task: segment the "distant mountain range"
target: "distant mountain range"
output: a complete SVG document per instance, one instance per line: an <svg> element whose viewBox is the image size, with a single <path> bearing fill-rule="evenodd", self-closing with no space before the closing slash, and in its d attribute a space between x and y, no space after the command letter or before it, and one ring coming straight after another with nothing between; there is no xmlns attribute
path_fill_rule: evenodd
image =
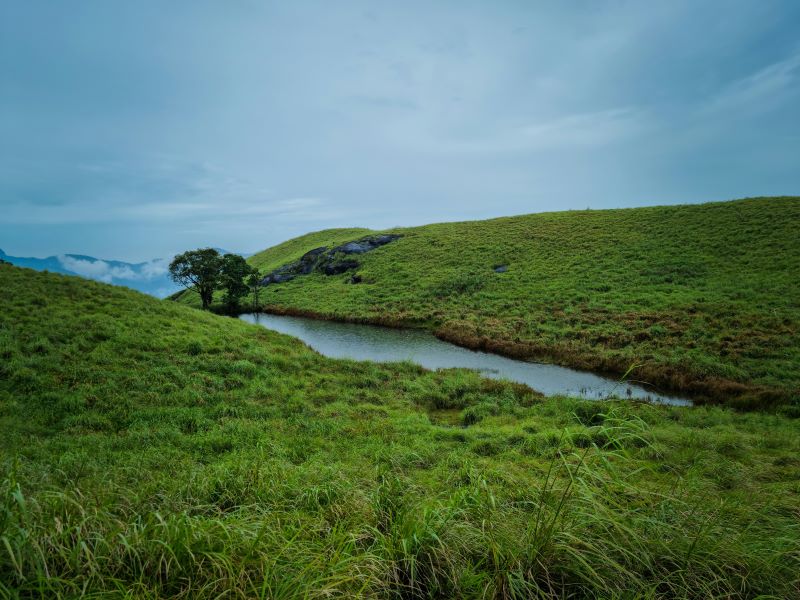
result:
<svg viewBox="0 0 800 600"><path fill-rule="evenodd" d="M0 248L0 259L17 266L29 268L36 270L78 276L111 284L124 286L162 299L182 289L169 278L168 267L173 257L159 259L138 263L130 263L121 261L100 259L88 255L66 254L42 258L9 256ZM219 248L214 248L222 255L230 251ZM251 254L242 254L245 258Z"/></svg>
<svg viewBox="0 0 800 600"><path fill-rule="evenodd" d="M131 288L161 298L167 296L181 289L169 278L168 267L171 258L159 259L138 263L129 263L121 261L99 259L91 256L72 254L67 254L42 258L10 256L0 249L0 258L16 266L31 268L35 270L74 275Z"/></svg>

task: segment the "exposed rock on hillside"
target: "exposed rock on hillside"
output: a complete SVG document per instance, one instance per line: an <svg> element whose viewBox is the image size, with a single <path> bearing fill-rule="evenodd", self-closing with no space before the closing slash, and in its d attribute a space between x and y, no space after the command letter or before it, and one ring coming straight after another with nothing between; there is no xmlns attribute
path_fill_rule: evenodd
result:
<svg viewBox="0 0 800 600"><path fill-rule="evenodd" d="M334 275L357 269L360 263L356 260L347 257L351 255L359 255L370 251L387 244L402 236L395 234L384 234L375 236L370 236L338 246L330 248L323 246L309 251L298 260L282 266L268 274L261 281L262 286L289 281L300 275L306 275L315 271L330 275Z"/></svg>

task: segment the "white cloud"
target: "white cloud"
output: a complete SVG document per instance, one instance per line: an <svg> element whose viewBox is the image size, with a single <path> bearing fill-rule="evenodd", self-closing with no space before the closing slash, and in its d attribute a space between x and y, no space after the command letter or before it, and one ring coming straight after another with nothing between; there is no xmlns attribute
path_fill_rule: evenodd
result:
<svg viewBox="0 0 800 600"><path fill-rule="evenodd" d="M785 102L787 98L786 92L800 83L800 50L784 59L769 65L748 76L735 81L715 96L705 107L705 112L712 113L734 111L759 112L771 108L777 103Z"/></svg>
<svg viewBox="0 0 800 600"><path fill-rule="evenodd" d="M58 257L59 261L64 268L79 275L108 283L111 283L112 278L110 265L102 260L93 261L78 259L67 255Z"/></svg>
<svg viewBox="0 0 800 600"><path fill-rule="evenodd" d="M169 262L167 259L160 259L145 263L138 270L134 270L134 265L113 265L103 260L88 260L66 255L58 256L59 261L64 268L78 275L107 283L112 283L116 280L137 281L149 280L166 275Z"/></svg>
<svg viewBox="0 0 800 600"><path fill-rule="evenodd" d="M151 279L162 276L167 274L170 261L169 259L158 259L145 263L141 266L140 273L145 279Z"/></svg>
<svg viewBox="0 0 800 600"><path fill-rule="evenodd" d="M646 124L643 112L630 108L618 108L590 113L570 114L550 121L539 123L523 128L522 133L531 145L543 148L600 146L618 141L641 132L645 129Z"/></svg>
<svg viewBox="0 0 800 600"><path fill-rule="evenodd" d="M464 154L487 155L544 151L562 149L576 150L600 147L624 141L646 132L653 126L645 110L629 107L618 107L599 111L569 114L525 123L523 118L514 119L514 123L497 123L493 129L472 133L468 135L452 135L424 125L415 131L409 122L406 127L397 129L398 139L415 146L415 150L446 154Z"/></svg>

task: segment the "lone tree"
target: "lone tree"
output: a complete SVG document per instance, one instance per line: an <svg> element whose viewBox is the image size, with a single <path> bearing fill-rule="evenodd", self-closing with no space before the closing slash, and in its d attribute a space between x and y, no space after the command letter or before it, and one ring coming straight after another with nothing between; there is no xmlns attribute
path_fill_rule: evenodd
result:
<svg viewBox="0 0 800 600"><path fill-rule="evenodd" d="M254 268L249 265L242 256L234 254L225 254L222 258L219 280L219 288L225 291L223 299L224 304L229 310L233 310L237 308L239 304L239 300L249 291L249 284L245 281L254 273Z"/></svg>
<svg viewBox="0 0 800 600"><path fill-rule="evenodd" d="M253 303L253 307L254 311L258 309L259 305L259 294L261 287L261 277L259 273L258 269L254 269L250 275L247 279L246 282L251 291Z"/></svg>
<svg viewBox="0 0 800 600"><path fill-rule="evenodd" d="M207 310L210 306L213 298L213 292L218 286L223 259L214 248L204 248L185 252L175 256L169 266L170 276L175 282L197 292L200 296L203 310Z"/></svg>

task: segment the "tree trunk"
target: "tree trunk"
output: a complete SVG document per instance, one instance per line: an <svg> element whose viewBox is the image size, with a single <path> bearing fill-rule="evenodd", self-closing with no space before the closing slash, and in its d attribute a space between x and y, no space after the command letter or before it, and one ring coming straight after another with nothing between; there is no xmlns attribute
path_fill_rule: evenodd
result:
<svg viewBox="0 0 800 600"><path fill-rule="evenodd" d="M213 297L213 291L209 290L201 290L200 293L202 305L203 310L208 310L211 304Z"/></svg>

